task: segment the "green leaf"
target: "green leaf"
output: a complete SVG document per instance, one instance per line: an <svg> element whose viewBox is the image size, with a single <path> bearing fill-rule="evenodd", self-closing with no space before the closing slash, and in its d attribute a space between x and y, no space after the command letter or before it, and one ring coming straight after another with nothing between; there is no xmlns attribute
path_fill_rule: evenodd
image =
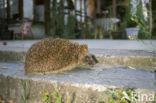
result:
<svg viewBox="0 0 156 103"><path fill-rule="evenodd" d="M6 67L0 67L0 70L4 69L3 70L8 68Z"/></svg>
<svg viewBox="0 0 156 103"><path fill-rule="evenodd" d="M70 96L67 96L67 98L66 103L72 103L71 100Z"/></svg>
<svg viewBox="0 0 156 103"><path fill-rule="evenodd" d="M46 74L42 72L40 74L41 76Z"/></svg>
<svg viewBox="0 0 156 103"><path fill-rule="evenodd" d="M107 54L106 57L111 57L111 55L109 54Z"/></svg>
<svg viewBox="0 0 156 103"><path fill-rule="evenodd" d="M122 94L123 90L119 89L121 90L116 90L115 93L116 97L119 99L123 97L123 92Z"/></svg>
<svg viewBox="0 0 156 103"><path fill-rule="evenodd" d="M57 93L56 92L52 92L51 96L54 98L57 98Z"/></svg>
<svg viewBox="0 0 156 103"><path fill-rule="evenodd" d="M104 101L100 101L99 103L106 103Z"/></svg>
<svg viewBox="0 0 156 103"><path fill-rule="evenodd" d="M48 100L48 96L43 96L42 98L42 102L44 102Z"/></svg>
<svg viewBox="0 0 156 103"><path fill-rule="evenodd" d="M130 101L130 97L128 95L125 91L123 91L123 95L125 96L121 97Z"/></svg>
<svg viewBox="0 0 156 103"><path fill-rule="evenodd" d="M126 99L122 98L124 99L121 99L121 103L128 103Z"/></svg>
<svg viewBox="0 0 156 103"><path fill-rule="evenodd" d="M115 100L119 99L118 98L115 94L114 92L112 95L112 98Z"/></svg>
<svg viewBox="0 0 156 103"><path fill-rule="evenodd" d="M45 94L47 96L50 94L49 91L46 91Z"/></svg>
<svg viewBox="0 0 156 103"><path fill-rule="evenodd" d="M109 97L107 100L108 103L115 103L115 101L111 98Z"/></svg>
<svg viewBox="0 0 156 103"><path fill-rule="evenodd" d="M57 99L56 103L62 103L62 97L60 95Z"/></svg>
<svg viewBox="0 0 156 103"><path fill-rule="evenodd" d="M110 94L112 93L108 90L104 91L105 94Z"/></svg>
<svg viewBox="0 0 156 103"><path fill-rule="evenodd" d="M156 94L155 92L154 101L155 103L156 101Z"/></svg>

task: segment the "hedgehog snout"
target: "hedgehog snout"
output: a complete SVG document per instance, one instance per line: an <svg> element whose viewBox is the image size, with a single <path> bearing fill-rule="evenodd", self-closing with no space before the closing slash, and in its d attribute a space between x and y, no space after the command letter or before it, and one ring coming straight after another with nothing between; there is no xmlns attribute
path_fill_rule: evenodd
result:
<svg viewBox="0 0 156 103"><path fill-rule="evenodd" d="M95 65L96 63L93 58L89 56L90 57L86 58L87 64L90 65Z"/></svg>
<svg viewBox="0 0 156 103"><path fill-rule="evenodd" d="M93 60L90 60L88 63L88 65L95 65L97 63Z"/></svg>

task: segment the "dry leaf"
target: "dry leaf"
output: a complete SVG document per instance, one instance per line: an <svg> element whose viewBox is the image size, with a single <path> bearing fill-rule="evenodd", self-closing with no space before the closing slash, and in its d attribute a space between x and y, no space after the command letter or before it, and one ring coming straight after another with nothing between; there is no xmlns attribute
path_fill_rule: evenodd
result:
<svg viewBox="0 0 156 103"><path fill-rule="evenodd" d="M115 70L114 69L114 73L117 73L119 71Z"/></svg>
<svg viewBox="0 0 156 103"><path fill-rule="evenodd" d="M127 67L130 69L136 70L136 68L129 66Z"/></svg>
<svg viewBox="0 0 156 103"><path fill-rule="evenodd" d="M9 100L9 101L6 102L8 103L14 103L13 100Z"/></svg>
<svg viewBox="0 0 156 103"><path fill-rule="evenodd" d="M3 45L7 45L7 42L5 41L4 40Z"/></svg>
<svg viewBox="0 0 156 103"><path fill-rule="evenodd" d="M0 69L7 69L7 67L0 67Z"/></svg>

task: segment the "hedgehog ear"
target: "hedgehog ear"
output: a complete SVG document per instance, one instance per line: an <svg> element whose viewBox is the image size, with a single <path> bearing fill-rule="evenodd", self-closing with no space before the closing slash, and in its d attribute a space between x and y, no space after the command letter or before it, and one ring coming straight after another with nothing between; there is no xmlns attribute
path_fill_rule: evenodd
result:
<svg viewBox="0 0 156 103"><path fill-rule="evenodd" d="M81 47L83 49L88 49L88 45L84 44L82 44Z"/></svg>

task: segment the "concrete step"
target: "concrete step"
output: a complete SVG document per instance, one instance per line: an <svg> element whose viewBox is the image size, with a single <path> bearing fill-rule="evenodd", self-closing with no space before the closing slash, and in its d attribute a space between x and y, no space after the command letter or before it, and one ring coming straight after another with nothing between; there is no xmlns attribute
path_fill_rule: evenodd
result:
<svg viewBox="0 0 156 103"><path fill-rule="evenodd" d="M94 49L89 49L90 53L94 55L100 64L102 64L114 66L131 66L137 68L141 68L148 69L154 71L156 68L156 57L155 57L153 52L149 52L140 50L135 51L131 50L106 50L100 49L102 50ZM0 62L13 62L11 61L18 62L24 62L25 57L27 49L28 48L17 48L13 47L11 51L11 48L7 49L9 48L4 49L4 48L0 50Z"/></svg>
<svg viewBox="0 0 156 103"><path fill-rule="evenodd" d="M87 44L89 48L89 52L94 55L96 56L100 63L117 66L132 66L138 68L148 68L152 69L156 67L156 63L153 61L156 61L156 41L144 41L145 43L135 41L123 40L114 40L116 41L108 40L72 40L81 44ZM6 41L7 43L7 45L3 45L3 41L0 41L0 61L2 62L6 62L19 61L24 62L25 55L30 46L35 43L39 41L37 40L27 40L23 41L17 40L19 41Z"/></svg>
<svg viewBox="0 0 156 103"><path fill-rule="evenodd" d="M155 71L156 67L156 59L155 52L151 51L139 50L119 50L99 49L94 49L90 48L89 51L91 54L95 56L95 57L101 65L102 64L114 66L131 66L136 68L140 68L147 69L151 71ZM0 52L0 62L13 62L11 61L18 62L24 62L25 57L26 53L29 48L15 47L1 47Z"/></svg>
<svg viewBox="0 0 156 103"><path fill-rule="evenodd" d="M154 72L150 72L142 70L135 70L124 68L117 68L108 67L104 65L100 65L92 68L90 69L82 69L74 70L69 72L65 72L60 74L42 75L25 75L24 70L23 63L0 63L0 67L6 67L6 69L2 70L0 70L0 95L1 95L6 99L10 99L15 101L15 103L22 103L22 96L27 96L29 95L24 95L25 90L28 92L30 92L28 100L29 102L27 103L42 103L42 98L45 92L47 91L51 92L58 91L62 96L64 101L66 101L68 97L69 97L77 103L98 103L101 101L106 101L109 96L112 96L104 93L107 91L113 92L113 91L124 88L129 88L133 89L137 93L141 95L146 94L149 96L154 95L154 92L156 92L156 75ZM27 83L27 85L23 87L23 83ZM143 101L140 103L144 103ZM150 103L149 100L148 103Z"/></svg>
<svg viewBox="0 0 156 103"><path fill-rule="evenodd" d="M28 97L28 103L42 103L41 99L46 91L52 92L57 91L61 94L64 101L64 103L70 103L65 101L69 99L69 98L77 103L99 103L100 101L104 101L107 103L107 98L112 95L103 93L106 91L110 91L113 92L119 89L123 89L128 88L133 89L140 95L144 95L153 96L156 91L156 76L155 72L156 64L156 52L154 48L155 44L155 40L153 45L143 45L142 43L134 41L113 41L105 40L101 41L95 40L73 40L82 44L88 44L90 53L94 55L99 62L96 66L90 69L79 69L59 74L45 75L28 75L30 76L24 74L24 66L23 64L26 52L32 44L36 43L38 41L7 41L7 45L3 46L3 41L0 41L0 67L8 68L6 69L0 70L0 94L6 99L13 99L17 103L22 103L24 97ZM24 95L26 91L30 91L30 95ZM23 86L24 83L28 85ZM143 103L146 101L141 101Z"/></svg>

